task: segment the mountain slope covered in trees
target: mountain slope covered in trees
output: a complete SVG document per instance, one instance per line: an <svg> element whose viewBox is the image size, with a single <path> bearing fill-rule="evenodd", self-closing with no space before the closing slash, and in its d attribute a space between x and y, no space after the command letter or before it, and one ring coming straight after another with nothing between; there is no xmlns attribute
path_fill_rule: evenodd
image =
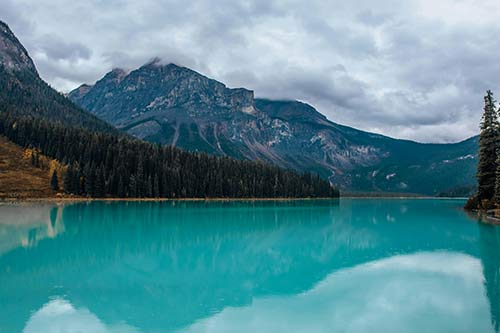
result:
<svg viewBox="0 0 500 333"><path fill-rule="evenodd" d="M299 174L263 163L208 155L204 153L189 153L170 146L161 146L134 139L126 138L112 134L94 133L83 129L51 124L46 121L30 117L18 118L4 112L0 114L0 134L24 147L34 147L46 155L68 165L64 178L64 190L69 193L94 197L114 197L197 198L249 198L306 197L338 197L338 192L325 180L316 175L308 174Z"/></svg>
<svg viewBox="0 0 500 333"><path fill-rule="evenodd" d="M164 64L156 59L131 72L120 69L114 69L93 85L83 85L70 93L69 97L76 103L92 113L134 136L152 142L177 146L183 149L253 160L263 160L279 166L300 171L313 171L346 190L363 191L406 192L433 195L467 195L475 190L474 176L477 160L477 137L455 144L422 144L405 140L399 140L358 130L332 122L310 105L296 101L277 101L254 98L252 91L243 88L229 89L224 84L206 77L192 70L172 64Z"/></svg>

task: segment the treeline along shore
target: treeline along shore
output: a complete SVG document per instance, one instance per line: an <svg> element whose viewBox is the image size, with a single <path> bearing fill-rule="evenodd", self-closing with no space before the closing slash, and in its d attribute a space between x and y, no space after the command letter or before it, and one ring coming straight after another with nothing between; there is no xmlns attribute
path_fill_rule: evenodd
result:
<svg viewBox="0 0 500 333"><path fill-rule="evenodd" d="M22 147L28 147L50 158L55 159L65 166L60 180L56 172L52 175L51 184L66 193L81 196L100 198L114 197L119 198L315 198L338 197L339 193L329 182L314 174L308 173L301 174L257 161L239 160L200 153L186 152L173 147L153 144L121 135L92 132L81 128L52 123L42 119L27 116L19 117L3 111L0 115L0 134ZM37 160L35 153L33 164Z"/></svg>

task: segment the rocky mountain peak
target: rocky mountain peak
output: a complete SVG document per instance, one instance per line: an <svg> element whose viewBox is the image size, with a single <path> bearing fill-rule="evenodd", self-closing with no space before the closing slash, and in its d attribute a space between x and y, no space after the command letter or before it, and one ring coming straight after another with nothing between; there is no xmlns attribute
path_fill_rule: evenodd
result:
<svg viewBox="0 0 500 333"><path fill-rule="evenodd" d="M117 68L109 72L93 86L81 86L70 93L69 97L90 111L110 122L126 126L131 120L140 122L153 117L162 123L164 118L175 114L184 119L193 119L219 117L223 116L228 117L233 113L241 113L249 115L255 115L253 91L241 88L233 89L228 88L222 83L207 77L188 68L169 63L163 63L158 57L130 72Z"/></svg>
<svg viewBox="0 0 500 333"><path fill-rule="evenodd" d="M128 74L128 72L121 68L114 68L104 76L100 81L103 81L109 83L119 84Z"/></svg>
<svg viewBox="0 0 500 333"><path fill-rule="evenodd" d="M28 70L38 75L34 64L27 51L12 32L7 24L1 21L0 22L0 63L6 70L17 71Z"/></svg>
<svg viewBox="0 0 500 333"><path fill-rule="evenodd" d="M70 92L75 99L80 99L84 96L91 90L93 86L91 85L86 84L82 84L82 85L78 87L71 92ZM66 96L69 97L69 94Z"/></svg>
<svg viewBox="0 0 500 333"><path fill-rule="evenodd" d="M278 100L278 101L266 99L256 99L255 104L258 109L266 113L268 116L294 122L307 122L321 124L329 124L328 119L309 104L294 100Z"/></svg>

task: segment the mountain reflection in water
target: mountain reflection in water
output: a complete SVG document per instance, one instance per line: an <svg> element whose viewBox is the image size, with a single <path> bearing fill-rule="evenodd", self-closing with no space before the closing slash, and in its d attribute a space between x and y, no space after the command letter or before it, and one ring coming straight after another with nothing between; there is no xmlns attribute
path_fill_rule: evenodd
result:
<svg viewBox="0 0 500 333"><path fill-rule="evenodd" d="M403 331L498 332L500 293L500 251L499 228L475 223L460 210L463 201L447 200L385 200L343 199L339 201L200 202L97 202L62 205L0 206L0 225L0 249L0 328L10 332L80 332L280 332Z"/></svg>

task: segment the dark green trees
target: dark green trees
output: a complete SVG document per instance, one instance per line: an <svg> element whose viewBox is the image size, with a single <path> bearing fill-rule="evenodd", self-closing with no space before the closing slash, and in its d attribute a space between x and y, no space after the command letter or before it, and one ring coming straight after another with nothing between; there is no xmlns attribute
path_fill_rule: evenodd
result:
<svg viewBox="0 0 500 333"><path fill-rule="evenodd" d="M484 98L484 110L480 126L478 162L477 176L478 188L477 195L469 199L465 207L467 209L486 209L493 208L495 204L500 204L500 125L498 119L498 114L500 110L496 110L496 102L493 97L493 94L489 89Z"/></svg>
<svg viewBox="0 0 500 333"><path fill-rule="evenodd" d="M497 153L499 145L499 126L493 94L489 89L484 99L485 104L483 116L480 129L479 152L479 156L477 176L478 184L478 198L480 201L485 200L490 200L494 197L497 165Z"/></svg>
<svg viewBox="0 0 500 333"><path fill-rule="evenodd" d="M83 129L53 124L41 119L27 117L23 118L0 112L0 133L21 146L35 148L46 156L56 159L68 167L63 177L64 190L68 193L93 197L140 197L185 198L203 198L226 197L230 198L297 197L336 197L339 193L327 181L314 174L300 174L260 162L233 159L225 157L210 156L204 153L191 153L182 151L176 148L161 146L118 135L91 132Z"/></svg>
<svg viewBox="0 0 500 333"><path fill-rule="evenodd" d="M16 116L31 116L48 120L54 122L59 122L65 125L85 128L100 132L119 133L117 129L78 107L68 99L45 83L37 74L30 71L17 71L13 72L4 68L3 64L0 64L0 112L8 112Z"/></svg>
<svg viewBox="0 0 500 333"><path fill-rule="evenodd" d="M500 203L500 153L497 152L498 155L496 161L496 176L494 194L494 202L499 203Z"/></svg>
<svg viewBox="0 0 500 333"><path fill-rule="evenodd" d="M71 163L68 167L66 172L63 177L64 187L65 192L69 194L73 193L76 194L80 193L80 176L78 171L74 163Z"/></svg>
<svg viewBox="0 0 500 333"><path fill-rule="evenodd" d="M52 173L51 179L50 183L53 190L58 191L59 191L59 183L57 173L55 169Z"/></svg>

